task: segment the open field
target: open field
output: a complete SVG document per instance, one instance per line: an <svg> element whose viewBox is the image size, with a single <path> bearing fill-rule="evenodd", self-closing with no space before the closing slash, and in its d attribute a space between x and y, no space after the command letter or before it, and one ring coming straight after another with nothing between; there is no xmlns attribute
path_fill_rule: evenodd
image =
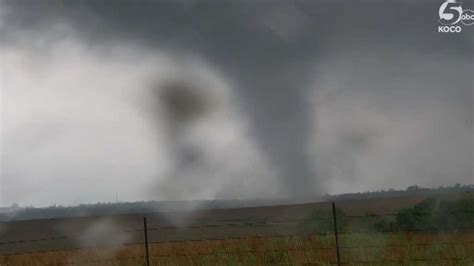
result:
<svg viewBox="0 0 474 266"><path fill-rule="evenodd" d="M58 237L53 241L49 241L4 245L0 245L0 254L23 251L44 250L63 248L75 248L83 246L77 244L76 234L80 236L92 227L99 225L108 227L107 234L126 233L122 238L127 238L128 242L142 242L142 234L133 232L134 229L142 230L142 216L148 217L149 228L161 228L150 232L151 239L158 241L177 240L203 238L216 238L250 236L255 235L294 234L300 232L300 221L311 218L315 210L330 210L330 204L326 202L317 202L314 203L242 208L226 209L214 209L191 212L131 214L109 216L35 220L8 222L0 222L0 242ZM362 216L368 213L389 217L400 209L410 207L426 198L425 196L412 196L375 199L347 200L336 201L336 206L348 216ZM472 198L471 193L448 193L439 195L440 199L455 200L461 198ZM352 221L361 220L356 217ZM63 236L72 236L65 238L60 238ZM270 224L273 226L262 226Z"/></svg>
<svg viewBox="0 0 474 266"><path fill-rule="evenodd" d="M331 202L245 208L204 210L193 212L135 214L97 217L21 221L0 223L0 265L143 265L145 252L143 218L147 217L149 246L152 265L270 265L281 264L290 265L319 264L328 265L336 263L336 249ZM456 229L424 228L403 229L399 214L401 209L416 210L413 206L423 206L424 197L408 197L338 201L336 212L341 260L342 264L367 265L474 265L474 232L471 203L473 198L471 194L459 195L455 197L442 196L430 201L434 208L441 210L439 206L467 206L462 212L451 215L451 209L442 216L436 216L437 211L423 218L430 218L434 222L440 218L450 218L437 223L443 225L446 221L457 225ZM409 211L407 221L420 218ZM455 205L448 203L459 199Z"/></svg>
<svg viewBox="0 0 474 266"><path fill-rule="evenodd" d="M335 258L334 237L330 235L307 235L309 236L252 238L168 243L150 244L150 255L152 265L294 265L315 264L328 265L335 264ZM390 265L472 265L474 261L474 232L469 233L435 234L359 234L341 235L341 264L364 265L371 264ZM76 251L64 251L8 256L0 256L1 265L116 265L144 265L144 245L134 245L115 249L91 249Z"/></svg>

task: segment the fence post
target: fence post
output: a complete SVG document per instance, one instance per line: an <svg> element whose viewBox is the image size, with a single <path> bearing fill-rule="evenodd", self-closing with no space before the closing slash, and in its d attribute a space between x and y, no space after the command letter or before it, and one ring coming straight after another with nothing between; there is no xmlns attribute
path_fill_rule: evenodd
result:
<svg viewBox="0 0 474 266"><path fill-rule="evenodd" d="M336 246L337 265L340 266L341 264L340 257L339 244L338 235L337 224L336 211L335 202L332 202L332 209L334 226L334 230Z"/></svg>
<svg viewBox="0 0 474 266"><path fill-rule="evenodd" d="M149 266L150 266L149 250L148 239L147 221L146 217L143 217L144 229L145 244L146 258L146 265Z"/></svg>

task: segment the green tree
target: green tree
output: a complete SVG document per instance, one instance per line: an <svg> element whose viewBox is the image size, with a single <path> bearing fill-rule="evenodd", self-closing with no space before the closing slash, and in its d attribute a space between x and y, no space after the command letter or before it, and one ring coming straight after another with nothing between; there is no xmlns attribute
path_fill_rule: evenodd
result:
<svg viewBox="0 0 474 266"><path fill-rule="evenodd" d="M429 198L415 205L411 208L407 208L400 210L396 217L396 224L398 229L409 231L414 230L416 231L421 230L430 230L434 229L433 222L432 224L435 199Z"/></svg>

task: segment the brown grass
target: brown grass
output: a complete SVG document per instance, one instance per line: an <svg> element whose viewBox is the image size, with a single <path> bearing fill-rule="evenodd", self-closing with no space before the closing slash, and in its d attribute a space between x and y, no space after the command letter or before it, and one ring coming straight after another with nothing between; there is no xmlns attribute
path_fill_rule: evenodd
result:
<svg viewBox="0 0 474 266"><path fill-rule="evenodd" d="M291 237L252 237L241 239L163 243L155 243L150 245L150 252L152 265L295 265L315 264L328 265L336 263L333 235L317 236L310 235ZM474 265L474 232L462 233L428 234L352 234L340 236L341 259L344 264L363 265ZM61 251L14 255L0 256L0 265L34 266L39 265L144 265L144 245L134 245L113 249L88 249L72 251Z"/></svg>

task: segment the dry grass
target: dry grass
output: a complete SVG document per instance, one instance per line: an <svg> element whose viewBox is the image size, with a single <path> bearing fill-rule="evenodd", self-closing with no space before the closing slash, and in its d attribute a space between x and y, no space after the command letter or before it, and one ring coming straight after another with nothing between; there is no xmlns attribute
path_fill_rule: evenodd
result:
<svg viewBox="0 0 474 266"><path fill-rule="evenodd" d="M150 252L152 265L274 265L278 264L291 265L319 264L328 265L335 263L334 237L330 235L324 236L286 237L276 237L236 239L150 244ZM474 265L474 232L465 233L435 234L349 234L340 236L341 255L343 264L363 265ZM26 266L41 265L144 265L144 245L135 245L114 249L92 249L72 251L62 251L20 255L0 256L0 265L22 265Z"/></svg>

